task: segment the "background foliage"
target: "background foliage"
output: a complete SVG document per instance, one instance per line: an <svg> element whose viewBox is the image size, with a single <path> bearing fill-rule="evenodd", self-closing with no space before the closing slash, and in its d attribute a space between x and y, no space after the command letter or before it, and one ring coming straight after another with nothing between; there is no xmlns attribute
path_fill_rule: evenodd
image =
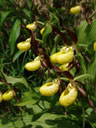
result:
<svg viewBox="0 0 96 128"><path fill-rule="evenodd" d="M0 89L3 93L10 88L14 88L16 95L12 100L8 102L4 102L4 101L0 103L0 127L3 128L55 128L75 128L73 127L82 128L96 128L96 115L94 112L96 104L96 67L96 54L93 49L93 45L96 40L96 23L95 14L96 14L95 10L96 0L91 1L87 0L84 4L85 4L87 9L85 14L81 13L77 15L70 14L70 8L78 4L83 4L79 0L77 1L70 0L70 2L66 0L65 1L61 0L56 0L50 1L50 5L48 0L44 1L39 1L35 2L31 0L0 0ZM43 68L34 72L29 72L24 69L24 65L29 61L30 61L36 57L34 53L34 49L30 50L26 52L18 51L17 46L16 48L17 43L26 39L31 35L28 32L25 28L26 25L36 20L41 21L41 24L37 26L36 35L36 40L42 43L43 48L46 53L50 55L60 50L60 46L64 46L64 42L60 35L52 32L52 27L50 23L59 29L62 33L66 34L68 40L68 44L72 45L71 39L67 32L62 28L59 18L61 17L64 24L67 28L75 32L78 40L76 46L76 58L80 64L80 71L75 75L76 68L74 68L69 72L76 78L74 79L81 82L86 85L86 90L88 97L94 102L94 107L90 107L90 104L88 104L87 98L82 96L80 92L78 98L75 103L65 109L67 115L64 115L64 108L58 103L59 93L51 97L46 97L42 96L39 92L39 87L43 84L50 81L55 78L56 78L57 74L51 69L52 76L49 75L47 69L45 72ZM40 33L40 29L46 25L48 24L44 33L41 37ZM89 20L84 16L88 14L89 19L90 17L92 21L88 22ZM61 79L65 80L66 85L68 82L63 75ZM90 16L87 11L91 11ZM40 3L37 5L38 2L42 3L40 8ZM82 52L78 52L78 48L80 51ZM78 86L82 87L81 85Z"/></svg>

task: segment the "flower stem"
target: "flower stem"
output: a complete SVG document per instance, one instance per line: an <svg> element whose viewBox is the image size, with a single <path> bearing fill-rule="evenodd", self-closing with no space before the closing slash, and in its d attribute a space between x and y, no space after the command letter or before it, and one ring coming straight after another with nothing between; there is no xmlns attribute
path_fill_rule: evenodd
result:
<svg viewBox="0 0 96 128"><path fill-rule="evenodd" d="M95 12L89 17L91 18L95 16L96 14L96 9Z"/></svg>
<svg viewBox="0 0 96 128"><path fill-rule="evenodd" d="M82 124L82 128L85 128L85 111L83 106L82 108L82 118L83 116Z"/></svg>

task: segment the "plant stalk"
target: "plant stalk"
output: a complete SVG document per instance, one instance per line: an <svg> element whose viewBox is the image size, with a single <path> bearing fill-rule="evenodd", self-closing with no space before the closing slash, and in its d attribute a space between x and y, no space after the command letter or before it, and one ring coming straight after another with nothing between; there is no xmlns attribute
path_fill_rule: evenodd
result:
<svg viewBox="0 0 96 128"><path fill-rule="evenodd" d="M83 106L82 108L82 118L83 116L82 124L82 128L85 128L85 111Z"/></svg>
<svg viewBox="0 0 96 128"><path fill-rule="evenodd" d="M90 19L96 15L96 9L95 12L89 17Z"/></svg>

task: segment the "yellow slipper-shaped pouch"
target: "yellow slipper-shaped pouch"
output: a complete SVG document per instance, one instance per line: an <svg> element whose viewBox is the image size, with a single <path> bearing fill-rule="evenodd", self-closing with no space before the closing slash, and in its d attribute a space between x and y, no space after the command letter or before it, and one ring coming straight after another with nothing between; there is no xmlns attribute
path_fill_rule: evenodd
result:
<svg viewBox="0 0 96 128"><path fill-rule="evenodd" d="M58 64L62 64L69 63L73 60L74 56L74 51L72 47L68 47L70 48L66 48L66 50L64 50L64 54L62 51L62 54L58 54L56 58L57 59L55 59Z"/></svg>
<svg viewBox="0 0 96 128"><path fill-rule="evenodd" d="M42 35L45 29L45 27L43 27L40 31L41 36Z"/></svg>
<svg viewBox="0 0 96 128"><path fill-rule="evenodd" d="M36 22L33 22L33 23L26 25L26 28L34 32L35 31L37 27Z"/></svg>
<svg viewBox="0 0 96 128"><path fill-rule="evenodd" d="M7 91L2 95L2 99L5 101L8 101L12 99L14 95L14 91L15 90L11 89Z"/></svg>
<svg viewBox="0 0 96 128"><path fill-rule="evenodd" d="M0 92L0 102L2 102L2 92Z"/></svg>
<svg viewBox="0 0 96 128"><path fill-rule="evenodd" d="M17 44L17 48L22 51L26 51L30 49L31 46L30 41L24 41L22 42L21 42Z"/></svg>
<svg viewBox="0 0 96 128"><path fill-rule="evenodd" d="M54 54L50 56L50 59L52 63L57 63L56 59L57 55L59 55L63 53L61 50L60 52L54 53Z"/></svg>
<svg viewBox="0 0 96 128"><path fill-rule="evenodd" d="M79 14L81 10L81 8L78 4L78 6L75 6L70 9L70 12L73 14Z"/></svg>
<svg viewBox="0 0 96 128"><path fill-rule="evenodd" d="M94 51L96 51L96 42L94 42Z"/></svg>
<svg viewBox="0 0 96 128"><path fill-rule="evenodd" d="M26 63L25 68L26 70L31 71L35 71L39 69L41 64L40 61L39 57L36 57L34 60L34 61Z"/></svg>
<svg viewBox="0 0 96 128"><path fill-rule="evenodd" d="M75 100L77 97L78 93L77 88L71 85L71 83L69 83L67 88L63 91L59 99L59 101L61 105L66 107L71 105Z"/></svg>
<svg viewBox="0 0 96 128"><path fill-rule="evenodd" d="M28 38L24 41L28 42L31 42L31 38Z"/></svg>
<svg viewBox="0 0 96 128"><path fill-rule="evenodd" d="M45 96L51 96L58 92L59 87L59 83L55 81L51 82L49 82L45 84L40 87L40 93Z"/></svg>

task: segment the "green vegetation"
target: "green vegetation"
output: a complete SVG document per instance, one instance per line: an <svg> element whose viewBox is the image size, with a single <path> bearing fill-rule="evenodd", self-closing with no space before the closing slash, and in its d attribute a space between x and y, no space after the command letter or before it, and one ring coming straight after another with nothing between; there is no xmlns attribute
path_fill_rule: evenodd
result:
<svg viewBox="0 0 96 128"><path fill-rule="evenodd" d="M37 0L0 0L0 128L67 128L96 128L96 68L96 17L96 0L90 1L92 0L82 1L78 0L76 1L70 0L70 2L67 0Z"/></svg>

